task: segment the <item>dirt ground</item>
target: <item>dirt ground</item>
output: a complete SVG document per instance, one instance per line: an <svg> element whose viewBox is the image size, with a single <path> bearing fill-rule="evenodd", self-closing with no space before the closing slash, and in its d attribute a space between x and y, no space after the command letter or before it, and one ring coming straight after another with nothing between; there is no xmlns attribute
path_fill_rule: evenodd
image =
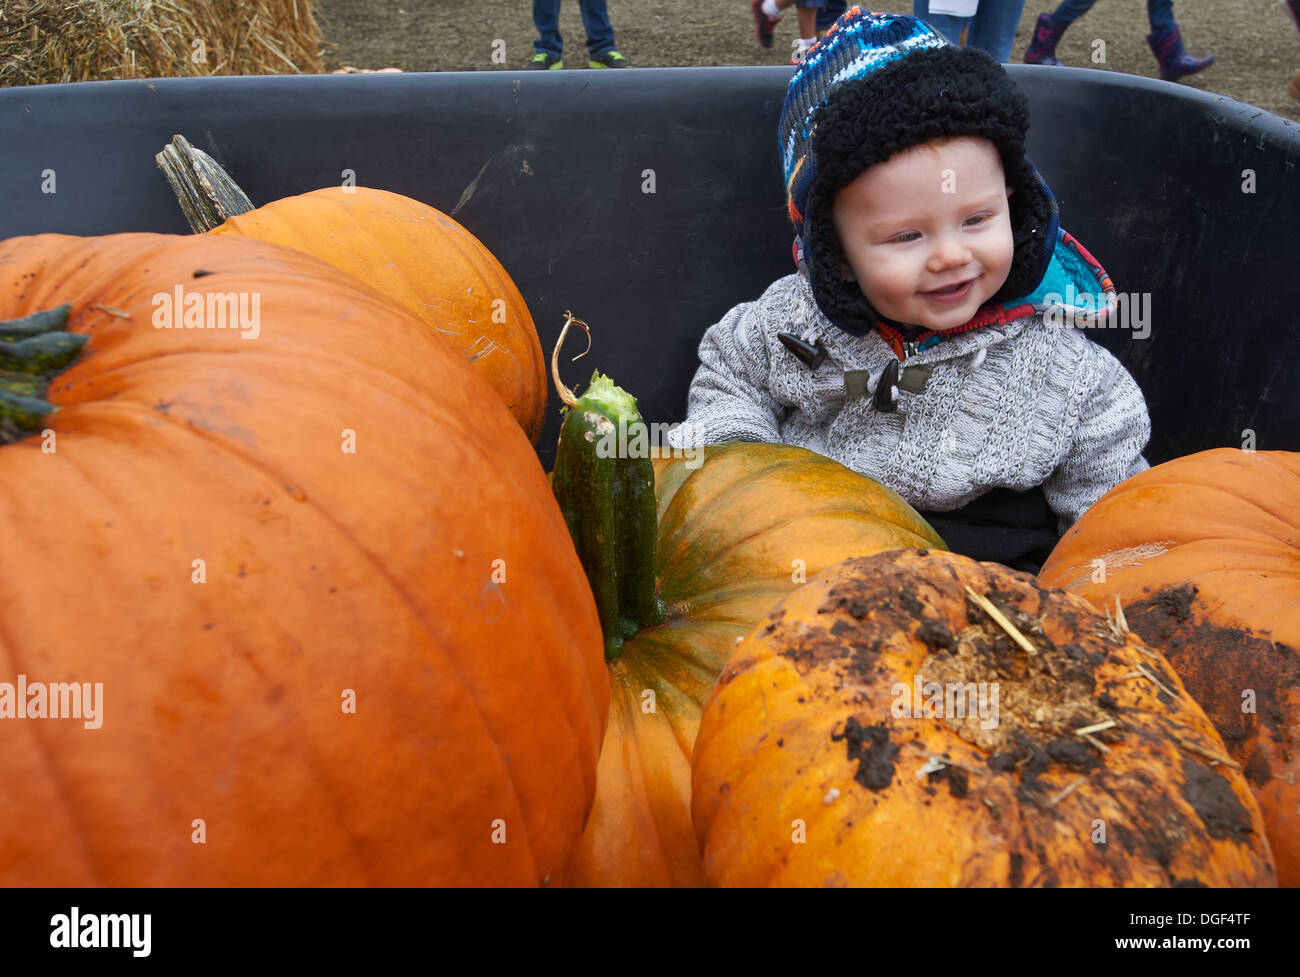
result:
<svg viewBox="0 0 1300 977"><path fill-rule="evenodd" d="M326 68L352 65L365 68L396 67L410 71L515 70L532 57L535 34L529 0L315 0L327 39ZM1217 63L1182 83L1247 102L1300 122L1300 103L1288 96L1287 83L1300 67L1300 41L1279 0L1178 0L1175 9L1189 51L1195 55L1216 54ZM787 15L777 28L776 44L769 50L757 46L747 0L607 0L619 50L637 67L717 65L783 64L788 58L790 39L796 35L793 15ZM1149 33L1145 0L1098 0L1096 6L1068 30L1057 52L1066 64L1158 77L1157 66L1144 37ZM577 0L564 0L560 11L567 64L586 65L585 37ZM1055 0L1027 0L1011 57L1021 62L1038 13L1055 8ZM1105 41L1105 64L1091 64L1096 40ZM884 8L910 14L911 0L896 0Z"/></svg>

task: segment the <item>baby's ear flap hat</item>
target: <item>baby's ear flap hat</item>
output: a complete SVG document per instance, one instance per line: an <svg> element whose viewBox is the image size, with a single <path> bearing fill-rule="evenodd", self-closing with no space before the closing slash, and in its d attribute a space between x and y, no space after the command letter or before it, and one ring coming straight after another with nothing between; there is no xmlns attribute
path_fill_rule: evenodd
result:
<svg viewBox="0 0 1300 977"><path fill-rule="evenodd" d="M1015 251L1007 282L989 302L999 304L1031 293L1046 273L1059 228L1055 198L1023 151L1029 120L1027 101L994 58L977 49L953 47L924 22L908 16L866 12L854 6L809 53L790 81L778 126L790 215L796 233L796 261L809 280L817 305L836 326L857 336L875 330L879 318L855 281L842 279L842 255L831 219L834 196L867 169L902 150L939 138L969 136L986 138L996 146L1012 193L1009 204Z"/></svg>

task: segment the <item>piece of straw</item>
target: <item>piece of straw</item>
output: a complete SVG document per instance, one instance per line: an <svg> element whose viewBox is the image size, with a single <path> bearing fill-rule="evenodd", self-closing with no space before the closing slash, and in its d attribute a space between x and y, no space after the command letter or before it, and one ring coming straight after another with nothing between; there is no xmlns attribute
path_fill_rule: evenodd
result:
<svg viewBox="0 0 1300 977"><path fill-rule="evenodd" d="M1167 694L1176 698L1178 695L1163 684L1147 669L1141 663L1137 663L1136 667L1141 674L1155 684L1159 688Z"/></svg>
<svg viewBox="0 0 1300 977"><path fill-rule="evenodd" d="M1118 725L1117 721L1111 719L1080 728L1075 730L1075 734L1081 736L1101 731Z"/></svg>
<svg viewBox="0 0 1300 977"><path fill-rule="evenodd" d="M1229 767L1235 770L1241 770L1241 766L1231 759L1227 757L1199 746L1193 743L1186 742L1175 738L1175 742L1182 748L1186 750L1200 755L1212 761Z"/></svg>
<svg viewBox="0 0 1300 977"><path fill-rule="evenodd" d="M1087 781L1087 777L1080 777L1049 800L1049 806L1054 806Z"/></svg>
<svg viewBox="0 0 1300 977"><path fill-rule="evenodd" d="M970 598L1022 648L1031 655L1037 655L1036 648L1023 634L987 597L977 594L968 584L965 589Z"/></svg>

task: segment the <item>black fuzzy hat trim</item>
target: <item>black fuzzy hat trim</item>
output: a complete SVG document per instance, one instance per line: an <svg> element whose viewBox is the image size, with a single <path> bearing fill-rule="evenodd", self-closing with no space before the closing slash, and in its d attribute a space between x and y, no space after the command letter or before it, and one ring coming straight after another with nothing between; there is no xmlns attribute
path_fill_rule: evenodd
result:
<svg viewBox="0 0 1300 977"><path fill-rule="evenodd" d="M817 177L809 192L804 231L807 272L816 302L832 322L853 335L863 335L875 329L879 317L855 281L842 278L843 255L831 218L834 196L866 170L901 151L935 139L968 136L988 138L999 151L1007 183L1015 191L1008 202L1015 249L1008 279L989 303L1000 303L1030 294L1045 275L1054 242L1046 241L1058 215L1055 198L1023 151L1029 120L1028 102L993 57L978 49L945 47L914 52L835 89L816 113L812 141Z"/></svg>

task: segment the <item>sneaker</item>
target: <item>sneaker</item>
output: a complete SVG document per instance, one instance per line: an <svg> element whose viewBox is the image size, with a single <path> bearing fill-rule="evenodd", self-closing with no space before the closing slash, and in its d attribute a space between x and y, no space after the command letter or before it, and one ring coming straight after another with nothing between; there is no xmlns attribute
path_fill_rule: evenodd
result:
<svg viewBox="0 0 1300 977"><path fill-rule="evenodd" d="M530 60L526 66L530 69L563 69L563 60L547 53L537 53Z"/></svg>
<svg viewBox="0 0 1300 977"><path fill-rule="evenodd" d="M620 53L616 50L611 50L597 59L593 59L589 61L589 68L624 68L629 66L628 60Z"/></svg>
<svg viewBox="0 0 1300 977"><path fill-rule="evenodd" d="M805 59L815 45L815 41L807 43L802 39L798 39L789 62L790 66L799 66Z"/></svg>
<svg viewBox="0 0 1300 977"><path fill-rule="evenodd" d="M765 48L770 48L773 43L774 26L779 22L780 18L770 18L762 9L763 0L751 0L751 7L753 14L757 39L760 45Z"/></svg>

